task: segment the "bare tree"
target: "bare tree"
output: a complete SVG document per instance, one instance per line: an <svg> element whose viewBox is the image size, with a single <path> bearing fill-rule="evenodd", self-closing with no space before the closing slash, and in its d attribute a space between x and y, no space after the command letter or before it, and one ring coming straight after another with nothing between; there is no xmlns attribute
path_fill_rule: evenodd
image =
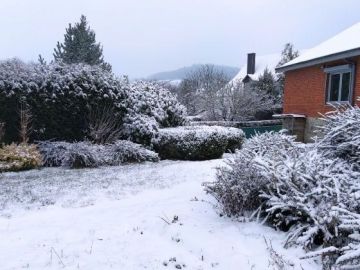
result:
<svg viewBox="0 0 360 270"><path fill-rule="evenodd" d="M189 115L197 115L199 112L198 102L197 98L198 99L196 91L197 87L198 84L196 80L194 80L188 76L188 78L186 78L180 83L177 96L179 100L186 108Z"/></svg>
<svg viewBox="0 0 360 270"><path fill-rule="evenodd" d="M212 65L203 65L194 72L190 73L181 84L179 87L179 99L187 108L189 114L195 115L205 111L207 120L217 120L222 117L219 114L219 94L221 90L231 79L222 71L216 68Z"/></svg>
<svg viewBox="0 0 360 270"><path fill-rule="evenodd" d="M254 118L256 113L260 111L265 111L270 109L274 106L274 102L272 97L268 94L263 91L257 90L258 89L245 90L243 84L237 82L233 83L231 82L222 89L223 92L221 96L222 100L221 102L224 106L222 110L225 117L226 115L226 120L237 121L241 121L250 120Z"/></svg>
<svg viewBox="0 0 360 270"><path fill-rule="evenodd" d="M100 144L111 143L119 139L121 132L120 124L118 122L116 118L116 114L111 106L105 106L99 109L94 109L90 111L89 116L89 136L91 140L95 143Z"/></svg>
<svg viewBox="0 0 360 270"><path fill-rule="evenodd" d="M33 129L32 126L32 116L31 111L28 105L24 102L20 102L20 108L19 112L20 120L20 125L19 134L21 143L28 143L30 135L31 135Z"/></svg>

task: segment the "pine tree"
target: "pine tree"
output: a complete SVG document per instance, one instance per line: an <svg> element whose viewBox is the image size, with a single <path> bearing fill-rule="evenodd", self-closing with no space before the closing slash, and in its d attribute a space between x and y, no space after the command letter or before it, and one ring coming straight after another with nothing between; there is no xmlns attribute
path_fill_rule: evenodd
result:
<svg viewBox="0 0 360 270"><path fill-rule="evenodd" d="M259 76L258 81L255 82L255 88L256 88L261 91L262 91L267 94L273 96L277 96L278 89L277 88L277 83L275 77L271 71L267 68L266 68L263 73Z"/></svg>
<svg viewBox="0 0 360 270"><path fill-rule="evenodd" d="M289 43L286 43L284 48L281 54L281 58L277 66L278 67L279 67L285 64L290 61L299 56L299 51L295 49L294 48L293 44ZM285 81L285 77L284 73L278 73L277 75L277 79L279 90L280 95L282 96L283 94Z"/></svg>
<svg viewBox="0 0 360 270"><path fill-rule="evenodd" d="M64 43L58 42L53 55L56 61L61 61L68 64L79 63L85 63L91 65L98 65L102 66L106 70L111 70L111 65L105 62L103 58L103 49L101 44L96 42L95 33L88 25L86 17L82 15L79 23L75 23L73 27L70 23L64 36Z"/></svg>
<svg viewBox="0 0 360 270"><path fill-rule="evenodd" d="M298 50L295 50L293 44L289 43L287 43L284 48L281 54L281 59L277 66L281 66L285 64L290 61L299 56L299 54Z"/></svg>
<svg viewBox="0 0 360 270"><path fill-rule="evenodd" d="M39 64L42 65L46 65L47 64L45 60L42 56L43 55L39 54L38 59Z"/></svg>

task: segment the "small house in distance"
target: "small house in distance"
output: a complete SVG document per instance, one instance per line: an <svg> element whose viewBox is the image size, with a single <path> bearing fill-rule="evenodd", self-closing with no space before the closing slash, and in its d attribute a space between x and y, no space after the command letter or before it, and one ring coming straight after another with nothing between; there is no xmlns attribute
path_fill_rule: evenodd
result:
<svg viewBox="0 0 360 270"><path fill-rule="evenodd" d="M326 112L334 110L334 106L349 104L351 105L360 104L357 98L360 94L360 23L358 23L313 48L308 50L298 57L292 60L280 67L276 68L276 71L285 73L285 79L283 111L284 127L296 135L300 141L310 142L315 133L316 127L321 124L319 117Z"/></svg>
<svg viewBox="0 0 360 270"><path fill-rule="evenodd" d="M237 75L232 79L231 83L243 83L245 89L250 86L252 82L257 81L262 74L263 74L266 69L275 75L275 69L279 62L281 58L281 54L273 54L257 56L255 53L248 53L247 58L247 63L241 67Z"/></svg>

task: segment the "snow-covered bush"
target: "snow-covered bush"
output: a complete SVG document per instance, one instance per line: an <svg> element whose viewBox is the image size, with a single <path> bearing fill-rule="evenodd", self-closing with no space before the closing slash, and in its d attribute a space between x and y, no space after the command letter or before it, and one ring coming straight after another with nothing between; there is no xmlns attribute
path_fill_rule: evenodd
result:
<svg viewBox="0 0 360 270"><path fill-rule="evenodd" d="M106 157L104 159L106 165L118 165L126 163L142 162L149 161L155 162L159 161L159 157L157 153L154 152L143 147L142 145L133 143L125 140L122 140L110 145L106 145L107 151Z"/></svg>
<svg viewBox="0 0 360 270"><path fill-rule="evenodd" d="M214 196L220 204L223 212L227 215L231 216L243 215L259 208L264 200L259 197L261 190L267 188L270 180L262 174L257 165L255 160L261 157L273 158L277 161L284 159L290 152L294 157L298 157L302 150L296 142L294 137L286 135L282 133L266 132L245 140L243 147L235 156L227 160L226 166L218 167L217 178L216 182L205 183L206 191Z"/></svg>
<svg viewBox="0 0 360 270"><path fill-rule="evenodd" d="M214 126L184 126L182 127L160 129L152 141L154 149L162 159L196 160L201 160L212 159L221 157L224 152L229 151L233 151L237 148L240 148L244 139L244 135L243 131L239 129Z"/></svg>
<svg viewBox="0 0 360 270"><path fill-rule="evenodd" d="M31 169L36 168L42 165L42 161L41 156L36 146L32 144L10 144L12 145L7 145L0 148L0 172L5 171L16 171L27 170Z"/></svg>
<svg viewBox="0 0 360 270"><path fill-rule="evenodd" d="M339 240L338 227L340 222L337 213L329 210L334 206L342 206L348 209L355 209L358 205L353 193L354 184L360 179L360 174L353 171L350 165L342 160L336 160L328 159L321 154L318 150L309 148L297 158L288 158L281 161L275 162L271 159L264 158L255 161L255 165L269 181L267 188L261 191L260 196L264 201L263 214L274 226L283 230L289 230L288 237L286 245L296 244L300 244L307 250L315 248L319 245L330 245Z"/></svg>
<svg viewBox="0 0 360 270"><path fill-rule="evenodd" d="M60 166L74 168L106 166L107 165L112 166L127 163L150 161L155 162L159 160L158 155L154 152L149 150L138 144L127 141L117 141L113 144L99 145L88 142L78 142L74 143L62 142L55 142L45 141L39 143L38 146L43 157L44 162L44 166Z"/></svg>
<svg viewBox="0 0 360 270"><path fill-rule="evenodd" d="M360 235L359 231L360 227L360 217L359 210L355 211L350 211L341 206L333 206L329 211L335 214L339 222L337 234L332 243L320 249L310 252L302 258L307 259L317 257L321 257L323 265L323 269L329 270L336 269L360 269ZM360 192L358 188L356 192Z"/></svg>
<svg viewBox="0 0 360 270"><path fill-rule="evenodd" d="M346 160L350 162L360 171L360 107L347 107L345 108L341 108L333 112L326 114L323 119L324 125L320 127L323 138L318 141L319 148L323 149L327 157L338 157Z"/></svg>
<svg viewBox="0 0 360 270"><path fill-rule="evenodd" d="M44 166L52 167L56 167L60 166L73 168L92 167L96 167L100 165L99 150L102 146L94 145L89 142L82 142L70 143L61 141L57 142L44 141L37 143L44 162Z"/></svg>
<svg viewBox="0 0 360 270"><path fill-rule="evenodd" d="M124 138L134 142L146 145L150 145L152 140L159 131L159 125L155 118L150 116L138 114L134 114L132 115L128 115L125 117L125 121L122 132Z"/></svg>
<svg viewBox="0 0 360 270"><path fill-rule="evenodd" d="M353 159L336 154L331 155L331 148L321 146L321 142L309 145L305 145L294 142L294 138L282 133L264 133L246 141L242 149L232 158L228 161L227 165L219 168L216 182L204 184L206 191L214 196L220 204L222 211L229 216L245 215L262 219L277 228L289 232L285 246L295 245L302 245L307 252L317 250L308 257L322 255L325 269L333 269L334 264L342 269L357 269L360 261L360 239L359 232L360 202L360 173L354 165ZM355 141L357 136L353 133ZM318 250L319 246L324 249Z"/></svg>
<svg viewBox="0 0 360 270"><path fill-rule="evenodd" d="M121 122L125 112L124 103L126 86L110 72L104 71L101 67L78 64L67 65L59 63L53 63L48 65L40 64L26 64L18 60L14 59L0 62L0 112L0 121L6 122L6 132L5 137L7 141L16 141L18 137L18 128L19 118L18 111L20 103L26 104L32 114L32 139L42 140L42 139L81 140L88 134L88 117L91 109L106 106L111 106L117 120Z"/></svg>
<svg viewBox="0 0 360 270"><path fill-rule="evenodd" d="M16 141L18 137L19 116L18 112L20 104L26 105L32 116L32 127L31 140L45 140L52 139L70 141L80 141L88 139L96 143L111 143L121 138L148 145L158 128L179 126L184 124L186 120L186 110L166 88L154 82L141 81L130 83L126 77L120 78L98 66L91 66L83 64L73 64L69 65L56 62L48 65L44 64L26 64L18 60L14 59L0 62L0 122L6 122L5 141Z"/></svg>
<svg viewBox="0 0 360 270"><path fill-rule="evenodd" d="M130 85L127 95L126 103L127 113L124 119L123 137L138 143L145 144L150 144L151 140L158 131L159 128L182 126L186 121L186 108L178 102L175 96L162 86L162 85L155 82L143 81L136 81Z"/></svg>

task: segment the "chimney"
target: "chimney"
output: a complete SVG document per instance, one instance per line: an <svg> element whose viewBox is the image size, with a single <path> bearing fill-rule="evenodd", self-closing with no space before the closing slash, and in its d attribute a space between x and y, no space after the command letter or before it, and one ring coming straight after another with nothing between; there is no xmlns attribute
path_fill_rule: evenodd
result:
<svg viewBox="0 0 360 270"><path fill-rule="evenodd" d="M254 74L255 72L255 62L256 54L254 53L248 53L247 64L247 74Z"/></svg>

